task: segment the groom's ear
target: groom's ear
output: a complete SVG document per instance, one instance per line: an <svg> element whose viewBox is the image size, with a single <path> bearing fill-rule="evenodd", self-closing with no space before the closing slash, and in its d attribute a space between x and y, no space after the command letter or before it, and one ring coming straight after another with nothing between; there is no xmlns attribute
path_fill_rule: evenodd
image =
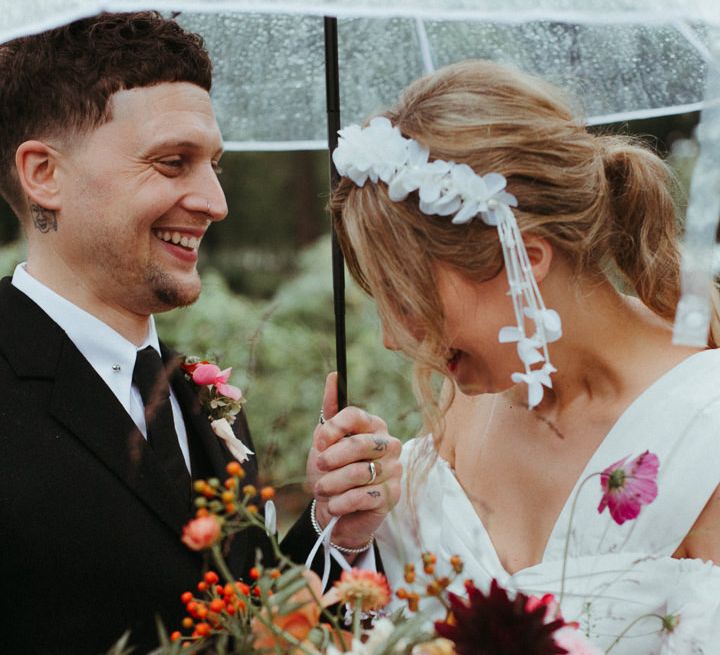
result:
<svg viewBox="0 0 720 655"><path fill-rule="evenodd" d="M549 272L554 256L554 250L552 245L546 238L530 234L528 235L523 235L525 246L534 277L537 283L542 282Z"/></svg>
<svg viewBox="0 0 720 655"><path fill-rule="evenodd" d="M60 209L59 187L56 174L57 166L57 153L54 148L39 140L30 140L22 143L17 149L15 157L16 166L19 180L25 194L31 203L36 204L45 209L52 210Z"/></svg>

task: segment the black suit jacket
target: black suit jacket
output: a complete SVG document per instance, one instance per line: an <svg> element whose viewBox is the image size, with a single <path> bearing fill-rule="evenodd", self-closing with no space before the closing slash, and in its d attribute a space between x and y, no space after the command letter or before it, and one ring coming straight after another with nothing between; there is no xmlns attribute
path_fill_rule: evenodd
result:
<svg viewBox="0 0 720 655"><path fill-rule="evenodd" d="M204 556L188 549L180 540L182 528L193 512L179 497L139 430L117 399L61 329L39 307L4 278L0 283L0 619L2 652L79 655L104 652L130 627L139 654L156 646L155 615L159 616L170 631L178 627L185 611L179 599L182 592L194 589L205 567ZM224 467L232 458L223 443L213 434L192 386L178 369L172 377L172 386L183 409L189 439L193 477L226 477ZM269 553L264 533L237 534L227 554L233 573L243 577L254 563L257 548ZM315 535L307 520L301 520L283 546L293 559L302 560ZM234 424L238 437L253 448L243 413ZM258 477L255 457L244 465L249 483ZM162 353L167 363L173 353Z"/></svg>

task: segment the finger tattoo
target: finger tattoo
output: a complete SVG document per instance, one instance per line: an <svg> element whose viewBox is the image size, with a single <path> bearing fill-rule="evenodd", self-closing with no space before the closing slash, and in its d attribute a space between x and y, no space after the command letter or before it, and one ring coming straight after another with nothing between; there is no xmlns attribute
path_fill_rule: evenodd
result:
<svg viewBox="0 0 720 655"><path fill-rule="evenodd" d="M388 446L388 442L387 439L380 437L373 437L374 446L373 450L375 451L382 452L386 450Z"/></svg>
<svg viewBox="0 0 720 655"><path fill-rule="evenodd" d="M45 208L33 203L32 202L30 207L31 211L32 221L35 228L42 233L46 233L50 231L58 231L56 212Z"/></svg>
<svg viewBox="0 0 720 655"><path fill-rule="evenodd" d="M381 492L376 490L372 490L367 492L368 495L374 498L377 498L381 496Z"/></svg>

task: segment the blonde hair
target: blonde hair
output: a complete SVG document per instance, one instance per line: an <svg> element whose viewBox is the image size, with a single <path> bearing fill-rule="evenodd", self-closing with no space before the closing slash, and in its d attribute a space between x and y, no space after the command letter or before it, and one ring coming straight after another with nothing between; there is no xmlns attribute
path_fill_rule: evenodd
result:
<svg viewBox="0 0 720 655"><path fill-rule="evenodd" d="M468 164L478 173L498 172L507 178L507 190L519 199L515 213L520 229L548 239L583 276L605 276L611 267L648 307L663 318L672 320L680 292L677 213L671 193L672 174L659 157L630 137L591 135L572 113L559 90L535 77L486 61L469 61L449 66L416 81L404 93L399 104L384 114L406 136L429 148L431 158ZM344 178L332 194L330 206L337 233L351 274L376 301L381 318L393 341L415 361L415 385L425 421L424 429L437 433L448 399L441 408L430 385L432 370L445 374L445 352L442 341L442 309L434 281L433 262L448 264L472 280L488 280L503 269L502 254L495 229L475 220L463 226L452 225L448 218L428 216L419 211L417 193L402 202L391 202L385 185L368 183L361 188ZM720 318L715 311L712 324L712 345L720 340Z"/></svg>

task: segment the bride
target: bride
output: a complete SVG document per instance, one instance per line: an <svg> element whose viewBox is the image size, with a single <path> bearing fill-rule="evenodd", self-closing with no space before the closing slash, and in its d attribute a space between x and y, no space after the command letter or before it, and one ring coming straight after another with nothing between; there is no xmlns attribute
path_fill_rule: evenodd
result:
<svg viewBox="0 0 720 655"><path fill-rule="evenodd" d="M416 363L416 385L429 436L412 440L404 447L405 483L403 499L376 537L391 586L403 586L403 565L432 550L440 563L459 553L466 564L463 575L485 589L493 578L509 589L561 595L564 618L577 621L594 643L619 655L657 653L664 643L669 652L720 652L710 633L720 595L720 529L720 327L720 317L714 313L708 349L672 346L672 321L679 294L677 219L669 187L671 175L658 157L627 137L591 135L573 114L558 90L538 79L485 61L449 66L410 85L397 106L364 126L344 129L334 159L342 179L330 202L335 226L352 275L377 302L386 347L406 352ZM637 518L597 511L612 492L598 474L622 459L646 454L645 462L659 461L656 498L649 492ZM440 400L434 397L430 377L435 370L447 377Z"/></svg>

